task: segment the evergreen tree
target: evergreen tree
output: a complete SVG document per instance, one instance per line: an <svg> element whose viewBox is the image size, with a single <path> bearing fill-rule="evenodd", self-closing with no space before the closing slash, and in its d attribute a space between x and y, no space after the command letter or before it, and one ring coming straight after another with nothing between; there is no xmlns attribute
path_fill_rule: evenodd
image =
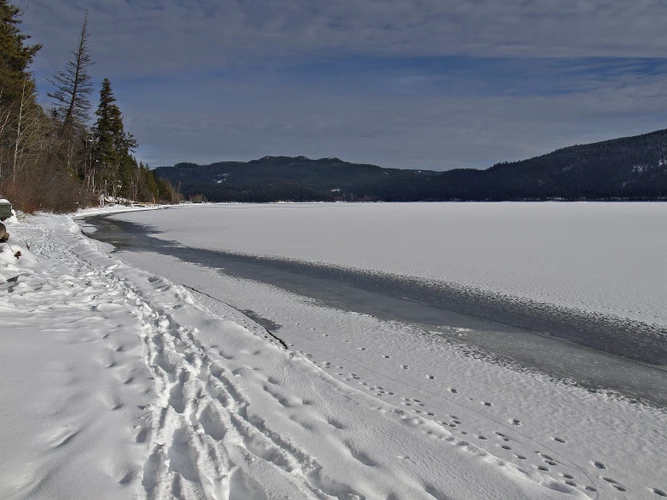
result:
<svg viewBox="0 0 667 500"><path fill-rule="evenodd" d="M21 10L4 0L0 0L0 103L5 104L20 99L24 92L24 82L29 79L33 88L32 79L28 72L28 68L42 45L24 45L30 37L19 30Z"/></svg>
<svg viewBox="0 0 667 500"><path fill-rule="evenodd" d="M72 129L83 129L88 119L91 106L89 96L93 89L93 85L89 70L94 63L90 54L88 23L88 14L86 13L77 44L76 48L72 53L73 58L67 62L65 70L57 72L50 82L55 86L55 90L47 95L55 101L54 113L61 123L61 135L65 135Z"/></svg>
<svg viewBox="0 0 667 500"><path fill-rule="evenodd" d="M137 147L137 143L133 136L125 132L124 127L122 113L116 104L116 100L109 80L105 77L100 93L100 101L96 112L97 120L93 128L93 137L92 159L95 170L94 176L97 189L109 196L127 195L128 183L131 175L128 175L134 166L135 162L130 153Z"/></svg>
<svg viewBox="0 0 667 500"><path fill-rule="evenodd" d="M140 168L140 177L139 196L141 201L150 202L154 201L156 194L158 191L157 179L152 170L147 167L142 165Z"/></svg>
<svg viewBox="0 0 667 500"><path fill-rule="evenodd" d="M53 101L52 117L57 124L57 132L59 140L53 149L50 162L60 166L64 166L65 173L84 179L87 186L91 185L89 162L90 157L87 140L87 125L91 104L89 98L93 85L89 70L94 63L90 54L90 50L88 26L88 14L86 13L72 58L67 63L64 71L58 71L50 82L56 88L47 94Z"/></svg>

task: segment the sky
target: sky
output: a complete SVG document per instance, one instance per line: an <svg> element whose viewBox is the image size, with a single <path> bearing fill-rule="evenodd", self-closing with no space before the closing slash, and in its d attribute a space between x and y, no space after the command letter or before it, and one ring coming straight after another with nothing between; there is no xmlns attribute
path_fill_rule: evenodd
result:
<svg viewBox="0 0 667 500"><path fill-rule="evenodd" d="M270 155L328 157L389 167L443 170L462 167L485 168L497 162L525 159L562 147L667 129L667 3L662 0L82 0L13 0L25 10L22 28L43 46L33 66L44 104L48 106L49 77L64 67L74 47L87 9L96 86L109 77L127 128L140 143L137 158L155 167L184 161L204 163L226 160L248 160ZM90 99L95 107L99 97L97 89Z"/></svg>

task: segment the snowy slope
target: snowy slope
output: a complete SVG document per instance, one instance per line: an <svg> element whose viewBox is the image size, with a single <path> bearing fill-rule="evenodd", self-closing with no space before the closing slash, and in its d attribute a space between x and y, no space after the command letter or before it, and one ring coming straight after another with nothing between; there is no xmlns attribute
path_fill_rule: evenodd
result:
<svg viewBox="0 0 667 500"><path fill-rule="evenodd" d="M666 415L658 410L559 384L528 373L519 373L471 358L453 348L428 345L401 326L317 306L265 286L213 275L205 269L151 254L133 255L135 263L144 258L146 267L172 275L170 280L135 268L105 253L109 249L84 237L69 216L39 216L11 228L13 248L24 253L18 261L4 247L0 256L0 309L2 313L0 364L0 490L5 498L89 498L270 499L275 498L462 499L657 498L665 488ZM230 305L226 294L238 294L237 300L260 312L266 307L280 307L293 327L278 331L302 340L287 350L262 327ZM205 295L173 283L185 282Z"/></svg>

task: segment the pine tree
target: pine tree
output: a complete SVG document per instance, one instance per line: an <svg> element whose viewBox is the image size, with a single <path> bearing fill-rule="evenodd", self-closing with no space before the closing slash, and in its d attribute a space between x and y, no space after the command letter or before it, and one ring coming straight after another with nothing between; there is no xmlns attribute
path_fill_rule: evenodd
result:
<svg viewBox="0 0 667 500"><path fill-rule="evenodd" d="M52 116L57 124L57 133L59 140L52 152L50 163L64 168L65 173L85 180L87 185L90 183L87 165L90 156L87 147L87 134L86 125L89 119L89 113L91 106L89 96L93 89L93 85L89 70L94 63L90 54L90 50L88 26L88 14L86 13L79 35L76 47L72 52L72 58L67 62L64 70L58 71L49 82L56 88L47 94L53 101Z"/></svg>
<svg viewBox="0 0 667 500"><path fill-rule="evenodd" d="M31 37L20 31L19 26L21 22L20 17L22 12L19 8L12 5L6 0L0 0L0 103L4 104L20 99L24 92L24 83L28 77L32 80L27 70L42 45L25 46L25 42Z"/></svg>
<svg viewBox="0 0 667 500"><path fill-rule="evenodd" d="M82 129L89 118L89 113L91 106L89 98L93 88L92 78L89 73L89 69L94 63L90 54L90 50L88 26L88 13L86 13L76 48L72 53L73 59L68 61L65 70L57 72L53 79L48 81L56 87L53 92L47 94L55 101L54 113L61 123L60 135L65 135L72 129Z"/></svg>
<svg viewBox="0 0 667 500"><path fill-rule="evenodd" d="M100 93L100 101L96 112L97 120L93 128L93 137L92 159L95 170L94 176L96 188L106 195L115 197L121 194L130 194L125 192L128 187L128 174L134 166L135 162L130 153L137 147L137 143L133 136L125 132L124 127L122 113L116 104L116 100L109 80L105 77Z"/></svg>

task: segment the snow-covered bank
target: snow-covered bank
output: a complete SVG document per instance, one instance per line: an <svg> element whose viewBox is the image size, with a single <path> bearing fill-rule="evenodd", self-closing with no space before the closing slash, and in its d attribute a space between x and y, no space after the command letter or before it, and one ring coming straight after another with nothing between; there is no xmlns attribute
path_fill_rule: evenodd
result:
<svg viewBox="0 0 667 500"><path fill-rule="evenodd" d="M126 486L140 473L145 454L144 445L136 443L139 430L149 424L146 412L139 409L155 399L140 337L141 321L128 307L126 292L111 274L110 261L97 266L84 258L86 246L78 235L76 226L66 217L30 217L25 225L10 225L11 247L0 244L0 308L2 320L0 327L0 489L3 498L128 498ZM22 252L19 260L14 257L16 251Z"/></svg>
<svg viewBox="0 0 667 500"><path fill-rule="evenodd" d="M85 238L68 216L39 216L11 229L13 240L30 243L35 260L3 258L0 273L7 280L0 285L1 341L0 488L6 498L199 498L218 499L305 498L431 499L656 498L667 487L663 475L667 442L665 413L471 359L461 353L400 330L406 327L321 307L257 283L241 282L157 254L120 255L154 272L142 271L104 253L104 246ZM239 310L253 309L259 316L268 308L282 309L280 336L294 345L287 352L260 326ZM173 283L177 281L207 293L209 297Z"/></svg>
<svg viewBox="0 0 667 500"><path fill-rule="evenodd" d="M110 204L100 207L92 207L78 210L73 217L75 219L80 219L97 215L106 215L127 213L167 209L176 207L178 205L159 205L145 204L128 206L117 204Z"/></svg>

